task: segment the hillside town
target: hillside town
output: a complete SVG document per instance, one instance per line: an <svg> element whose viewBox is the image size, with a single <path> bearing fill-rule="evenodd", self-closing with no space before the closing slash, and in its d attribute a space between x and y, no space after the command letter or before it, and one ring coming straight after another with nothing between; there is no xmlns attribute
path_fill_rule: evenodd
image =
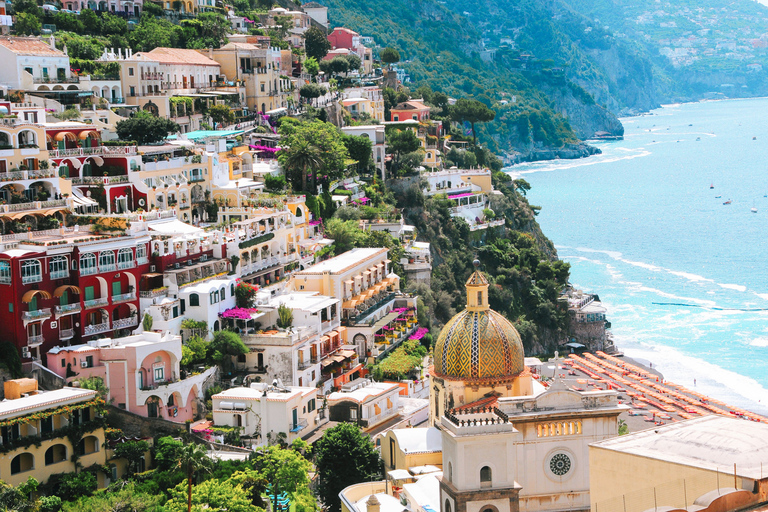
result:
<svg viewBox="0 0 768 512"><path fill-rule="evenodd" d="M536 209L525 200L528 183L501 172L501 162L477 141L476 125L494 120L494 111L476 98L453 98L424 86L410 90L397 48L377 46L375 38L329 22L328 8L316 2L266 7L250 18L221 2L60 1L13 12L0 0L0 297L2 399L0 406L0 506L26 511L133 510L271 512L517 512L686 510L708 512L764 509L768 500L767 419L674 384L618 352L600 298L571 287L565 266L534 229ZM92 17L134 33L158 19L196 33L212 14L225 21L218 44L200 46L104 47L90 60L67 28ZM40 29L27 30L34 10L40 9Z"/></svg>

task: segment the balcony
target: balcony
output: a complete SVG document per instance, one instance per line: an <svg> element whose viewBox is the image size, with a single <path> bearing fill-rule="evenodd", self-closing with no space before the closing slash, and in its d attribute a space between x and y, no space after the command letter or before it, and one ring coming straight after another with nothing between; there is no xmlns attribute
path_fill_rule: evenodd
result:
<svg viewBox="0 0 768 512"><path fill-rule="evenodd" d="M61 279L68 278L70 274L68 269L64 269L64 270L51 271L50 274L50 279Z"/></svg>
<svg viewBox="0 0 768 512"><path fill-rule="evenodd" d="M130 292L125 294L113 295L112 298L112 303L115 304L132 301L136 299L136 296L134 292Z"/></svg>
<svg viewBox="0 0 768 512"><path fill-rule="evenodd" d="M103 306L107 306L109 303L109 298L97 298L93 299L84 301L85 309L89 309Z"/></svg>
<svg viewBox="0 0 768 512"><path fill-rule="evenodd" d="M28 346L31 346L30 347L42 344L44 340L44 338L42 334L38 335L34 335L28 334Z"/></svg>
<svg viewBox="0 0 768 512"><path fill-rule="evenodd" d="M128 318L115 320L113 322L113 329L117 330L122 329L133 327L138 325L138 316L133 316Z"/></svg>
<svg viewBox="0 0 768 512"><path fill-rule="evenodd" d="M33 83L40 84L64 84L68 83L70 84L79 83L80 81L78 75L73 77L33 77Z"/></svg>
<svg viewBox="0 0 768 512"><path fill-rule="evenodd" d="M59 305L54 306L54 311L57 317L65 315L78 313L82 311L82 306L78 303L69 304Z"/></svg>
<svg viewBox="0 0 768 512"><path fill-rule="evenodd" d="M148 258L146 257L138 257L136 260L136 264L139 265L147 264L148 262Z"/></svg>
<svg viewBox="0 0 768 512"><path fill-rule="evenodd" d="M116 156L137 155L137 146L95 146L97 147L83 148L71 148L59 150L60 149L49 150L49 158L59 158L75 156Z"/></svg>
<svg viewBox="0 0 768 512"><path fill-rule="evenodd" d="M100 272L112 272L116 271L117 266L113 263L109 264L100 264L98 268Z"/></svg>
<svg viewBox="0 0 768 512"><path fill-rule="evenodd" d="M94 266L95 267L81 267L80 270L80 275L83 276L93 275L98 273L98 268Z"/></svg>
<svg viewBox="0 0 768 512"><path fill-rule="evenodd" d="M93 335L109 331L111 330L108 320L107 322L85 326L84 331L84 335L87 336Z"/></svg>
<svg viewBox="0 0 768 512"><path fill-rule="evenodd" d="M22 319L26 321L30 321L37 320L50 317L51 315L51 308L43 308L36 310L30 311L26 311L22 313Z"/></svg>
<svg viewBox="0 0 768 512"><path fill-rule="evenodd" d="M298 366L299 370L303 370L307 369L311 367L319 362L319 360L316 356L315 358L311 358L303 361L298 361Z"/></svg>
<svg viewBox="0 0 768 512"><path fill-rule="evenodd" d="M127 261L119 261L117 264L117 269L120 270L128 269L133 268L137 265L136 264L134 260L131 260Z"/></svg>
<svg viewBox="0 0 768 512"><path fill-rule="evenodd" d="M39 274L34 274L32 275L23 275L22 278L22 283L25 284L40 282L42 281L42 276Z"/></svg>
<svg viewBox="0 0 768 512"><path fill-rule="evenodd" d="M190 182L200 182L205 181L205 177L202 175L200 175L192 174L189 179Z"/></svg>
<svg viewBox="0 0 768 512"><path fill-rule="evenodd" d="M70 339L74 337L74 329L64 329L60 330L60 337L59 335L60 340Z"/></svg>
<svg viewBox="0 0 768 512"><path fill-rule="evenodd" d="M168 288L166 287L156 289L147 291L140 291L139 294L140 298L145 299L150 299L165 296L167 296L168 292Z"/></svg>
<svg viewBox="0 0 768 512"><path fill-rule="evenodd" d="M299 418L295 423L293 422L289 423L289 430L291 433L295 433L300 431L307 427L307 420L304 418Z"/></svg>

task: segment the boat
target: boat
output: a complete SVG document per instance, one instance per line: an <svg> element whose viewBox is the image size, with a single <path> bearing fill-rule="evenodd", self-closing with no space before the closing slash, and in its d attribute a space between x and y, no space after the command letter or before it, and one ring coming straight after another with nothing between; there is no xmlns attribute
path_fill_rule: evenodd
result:
<svg viewBox="0 0 768 512"><path fill-rule="evenodd" d="M717 195L719 196L715 196L715 198L722 198L722 195Z"/></svg>
<svg viewBox="0 0 768 512"><path fill-rule="evenodd" d="M710 186L710 189L714 189L714 186L713 181Z"/></svg>
<svg viewBox="0 0 768 512"><path fill-rule="evenodd" d="M752 207L751 210L752 213L757 213L758 211L759 210L755 207Z"/></svg>
<svg viewBox="0 0 768 512"><path fill-rule="evenodd" d="M722 204L725 205L730 205L732 202L732 200L730 199L726 201Z"/></svg>

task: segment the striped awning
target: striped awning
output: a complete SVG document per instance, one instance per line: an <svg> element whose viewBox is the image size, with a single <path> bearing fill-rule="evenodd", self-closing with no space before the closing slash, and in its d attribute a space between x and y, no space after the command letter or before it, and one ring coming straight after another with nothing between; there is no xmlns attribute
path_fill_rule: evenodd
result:
<svg viewBox="0 0 768 512"><path fill-rule="evenodd" d="M22 300L23 303L29 303L37 296L43 299L51 299L52 297L50 293L46 291L40 290L29 290L23 295Z"/></svg>
<svg viewBox="0 0 768 512"><path fill-rule="evenodd" d="M81 294L80 288L74 285L62 285L57 288L54 292L54 297L62 297L65 292L72 292L79 295Z"/></svg>

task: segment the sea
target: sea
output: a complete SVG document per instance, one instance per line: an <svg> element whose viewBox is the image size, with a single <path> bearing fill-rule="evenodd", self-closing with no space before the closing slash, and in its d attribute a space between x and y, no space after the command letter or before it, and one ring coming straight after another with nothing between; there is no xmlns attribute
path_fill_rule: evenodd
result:
<svg viewBox="0 0 768 512"><path fill-rule="evenodd" d="M762 415L768 415L768 115L768 98L666 105L643 116L620 119L626 129L623 141L589 142L602 150L602 154L579 160L560 160L516 165L505 170L528 181L532 187L527 196L531 204L542 207L537 219L546 235L554 242L560 258L571 264L571 283L581 290L597 294L606 308L616 346L628 356L650 363L668 380Z"/></svg>

